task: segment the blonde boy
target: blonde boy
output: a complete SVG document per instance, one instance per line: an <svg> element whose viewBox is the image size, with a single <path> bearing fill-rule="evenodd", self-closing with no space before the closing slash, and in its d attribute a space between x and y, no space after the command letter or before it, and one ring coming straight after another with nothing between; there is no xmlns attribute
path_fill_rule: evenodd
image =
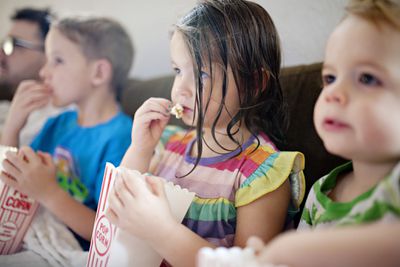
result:
<svg viewBox="0 0 400 267"><path fill-rule="evenodd" d="M77 110L65 112L55 118L49 119L40 133L29 147L23 147L16 153L8 153L3 165L5 172L1 173L2 181L33 198L69 227L78 238L83 248L87 250L92 231L105 163L110 161L117 166L130 143L130 133L133 121L121 111L117 98L123 86L132 62L133 50L129 37L120 24L108 18L68 18L60 21L52 26L45 42L47 62L40 72L42 82L23 82L18 90L28 90L32 92L30 101L40 99L45 95L50 95L53 105L61 107L71 104L76 104ZM2 140L2 145L17 146L16 137L27 114L21 109L16 108L8 115L12 117L5 127Z"/></svg>

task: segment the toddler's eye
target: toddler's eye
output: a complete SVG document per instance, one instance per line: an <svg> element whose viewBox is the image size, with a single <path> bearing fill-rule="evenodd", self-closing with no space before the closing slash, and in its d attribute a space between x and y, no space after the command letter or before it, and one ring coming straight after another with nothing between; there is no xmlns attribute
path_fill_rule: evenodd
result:
<svg viewBox="0 0 400 267"><path fill-rule="evenodd" d="M327 75L323 75L322 77L323 85L325 86L330 84L334 82L336 78L334 75L328 74Z"/></svg>
<svg viewBox="0 0 400 267"><path fill-rule="evenodd" d="M359 81L363 84L371 86L378 86L382 84L380 80L373 75L368 73L362 73L359 78Z"/></svg>

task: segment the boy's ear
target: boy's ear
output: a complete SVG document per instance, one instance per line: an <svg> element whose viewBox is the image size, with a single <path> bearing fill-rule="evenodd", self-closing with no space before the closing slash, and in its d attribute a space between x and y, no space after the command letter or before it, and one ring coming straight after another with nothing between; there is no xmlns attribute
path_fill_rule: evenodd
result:
<svg viewBox="0 0 400 267"><path fill-rule="evenodd" d="M92 83L94 86L98 86L111 83L112 75L112 66L111 64L108 60L104 59L98 59L93 62L92 71Z"/></svg>

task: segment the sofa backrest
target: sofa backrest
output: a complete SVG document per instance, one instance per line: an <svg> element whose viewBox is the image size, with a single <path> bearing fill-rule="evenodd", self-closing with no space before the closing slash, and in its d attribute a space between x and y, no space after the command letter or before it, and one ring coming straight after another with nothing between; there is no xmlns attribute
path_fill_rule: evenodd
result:
<svg viewBox="0 0 400 267"><path fill-rule="evenodd" d="M306 161L305 168L305 172L307 187L307 193L314 182L335 167L344 162L341 158L332 155L327 152L316 132L313 123L313 108L321 90L321 63L315 63L316 64L294 66L283 68L280 78L285 99L288 105L289 111L289 128L286 137L286 144L280 146L281 150L290 150L301 151L305 156ZM173 82L173 75L146 80L130 80L128 85L122 96L122 104L123 108L128 114L133 115L137 108L147 99L151 96L169 98ZM174 119L171 123L180 125L181 122Z"/></svg>
<svg viewBox="0 0 400 267"><path fill-rule="evenodd" d="M289 113L289 128L286 137L286 143L281 148L281 150L296 151L302 152L305 156L305 173L308 190L315 181L327 173L335 167L345 162L342 158L335 156L327 152L321 140L317 134L313 122L313 112L315 103L322 89L321 74L322 63L314 63L316 64L294 66L292 67L283 68L281 74L281 83L285 99L288 105Z"/></svg>

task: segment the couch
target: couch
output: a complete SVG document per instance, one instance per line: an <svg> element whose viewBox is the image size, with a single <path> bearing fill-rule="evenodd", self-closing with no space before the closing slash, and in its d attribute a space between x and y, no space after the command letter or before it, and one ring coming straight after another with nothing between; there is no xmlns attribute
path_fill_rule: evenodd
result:
<svg viewBox="0 0 400 267"><path fill-rule="evenodd" d="M316 64L302 65L283 68L281 74L281 82L284 96L289 108L289 128L286 137L286 143L280 149L282 150L301 151L305 156L306 161L305 166L306 188L306 194L316 180L338 165L344 162L344 159L335 156L328 153L325 149L313 126L313 108L316 101L321 90L321 63L314 63ZM122 95L122 106L126 113L133 115L138 107L148 98L152 96L159 97L170 98L170 92L173 82L173 75L168 75L146 80L131 79ZM173 119L171 123L180 125L180 122Z"/></svg>

